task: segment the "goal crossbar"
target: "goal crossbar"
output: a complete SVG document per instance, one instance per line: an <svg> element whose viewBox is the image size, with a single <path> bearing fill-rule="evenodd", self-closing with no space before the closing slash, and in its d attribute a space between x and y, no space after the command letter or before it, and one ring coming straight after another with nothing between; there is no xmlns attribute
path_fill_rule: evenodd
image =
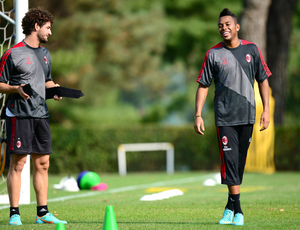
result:
<svg viewBox="0 0 300 230"><path fill-rule="evenodd" d="M142 143L124 144L120 144L118 147L118 160L119 174L124 177L127 173L126 160L126 152L148 151L158 151L162 150L166 151L166 170L168 174L173 174L174 172L174 147L171 143L165 142L162 142L158 143Z"/></svg>

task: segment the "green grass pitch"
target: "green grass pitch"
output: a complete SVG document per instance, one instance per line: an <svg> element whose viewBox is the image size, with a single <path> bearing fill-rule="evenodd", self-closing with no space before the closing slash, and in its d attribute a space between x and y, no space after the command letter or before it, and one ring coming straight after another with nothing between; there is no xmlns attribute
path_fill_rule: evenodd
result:
<svg viewBox="0 0 300 230"><path fill-rule="evenodd" d="M183 229L222 229L241 228L237 226L222 226L217 223L221 218L227 198L226 186L222 185L210 186L203 186L203 181L208 178L212 178L216 172L177 172L173 175L168 175L164 172L156 173L131 173L122 178L117 174L99 174L102 182L107 183L109 187L105 192L82 191L78 192L68 192L53 189L53 184L58 184L61 178L68 175L50 176L49 180L48 209L59 218L70 222L65 225L65 229L78 229L83 230L102 229L107 204L113 206L119 230L128 229L160 229L164 230ZM241 203L245 218L243 229L300 229L300 172L278 172L270 175L250 173L245 173L243 185L241 187ZM8 226L9 208L5 205L0 205L0 229L55 229L54 225L43 224L42 226L35 224L36 206L34 192L31 186L31 195L32 205L20 205L20 209L23 226ZM177 188L184 191L184 195L156 201L139 201L142 196L160 191L161 188L170 189Z"/></svg>

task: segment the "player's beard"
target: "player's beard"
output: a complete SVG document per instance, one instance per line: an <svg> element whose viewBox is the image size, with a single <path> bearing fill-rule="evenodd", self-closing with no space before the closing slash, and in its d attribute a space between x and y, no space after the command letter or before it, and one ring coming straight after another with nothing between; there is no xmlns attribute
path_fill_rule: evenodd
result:
<svg viewBox="0 0 300 230"><path fill-rule="evenodd" d="M49 41L47 39L43 38L39 38L40 43L47 43Z"/></svg>
<svg viewBox="0 0 300 230"><path fill-rule="evenodd" d="M37 36L39 40L40 43L47 43L48 41L48 37L46 35L40 34L38 32Z"/></svg>

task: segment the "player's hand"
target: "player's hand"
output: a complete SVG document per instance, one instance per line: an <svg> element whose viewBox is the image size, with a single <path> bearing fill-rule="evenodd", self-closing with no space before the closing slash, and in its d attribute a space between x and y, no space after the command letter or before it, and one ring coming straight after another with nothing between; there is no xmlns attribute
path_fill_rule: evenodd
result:
<svg viewBox="0 0 300 230"><path fill-rule="evenodd" d="M204 122L202 118L203 117L196 117L194 122L194 126L195 132L201 135L204 135L205 128L204 127Z"/></svg>
<svg viewBox="0 0 300 230"><path fill-rule="evenodd" d="M268 128L270 122L269 113L270 112L263 112L260 119L260 127L261 127L260 131L262 131Z"/></svg>
<svg viewBox="0 0 300 230"><path fill-rule="evenodd" d="M62 97L58 97L58 95L54 95L53 99L59 101L63 98ZM55 84L55 87L60 87L60 85L59 84Z"/></svg>
<svg viewBox="0 0 300 230"><path fill-rule="evenodd" d="M22 98L26 100L27 100L31 97L29 95L24 92L23 87L24 86L26 85L24 84L20 84L22 85L18 86L17 91Z"/></svg>

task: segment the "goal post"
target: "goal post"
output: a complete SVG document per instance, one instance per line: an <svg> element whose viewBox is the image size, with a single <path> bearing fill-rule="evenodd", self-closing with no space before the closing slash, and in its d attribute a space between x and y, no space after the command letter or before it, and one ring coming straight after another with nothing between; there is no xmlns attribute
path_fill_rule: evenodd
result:
<svg viewBox="0 0 300 230"><path fill-rule="evenodd" d="M22 41L25 37L25 36L22 32L22 19L28 11L29 7L28 0L14 0L15 12L15 44L16 44ZM30 155L27 155L27 160L22 172L21 179L22 177L21 187L20 200L19 204L30 204Z"/></svg>
<svg viewBox="0 0 300 230"><path fill-rule="evenodd" d="M25 37L25 36L22 31L22 20L26 13L28 12L29 6L28 0L14 0L15 12L15 44L16 44L22 41Z"/></svg>
<svg viewBox="0 0 300 230"><path fill-rule="evenodd" d="M118 160L119 174L124 177L127 173L126 160L126 152L148 151L154 151L165 150L166 152L166 170L168 174L173 174L174 172L174 146L170 143L166 142L163 142L159 143L144 143L124 144L120 144L118 148Z"/></svg>
<svg viewBox="0 0 300 230"><path fill-rule="evenodd" d="M25 15L28 10L29 6L28 0L14 0L15 17L14 21L10 16L11 15L7 15L4 9L4 1L6 0L2 0L1 3L2 4L1 9L0 17L10 23L14 25L14 43L16 44L22 41L25 37L25 36L22 32L22 19ZM30 155L27 156L27 161L23 169L21 177L22 178L19 204L30 204ZM0 198L0 203L9 203L8 195L1 195ZM1 129L2 133L5 132L5 122L3 119L1 122ZM4 51L2 46L1 49L1 55L2 57ZM10 42L7 48L10 48ZM3 38L4 43L6 38ZM4 31L4 34L6 34L6 31ZM6 97L3 94L2 97ZM1 109L2 110L3 109L3 105ZM2 99L5 101L5 98Z"/></svg>

